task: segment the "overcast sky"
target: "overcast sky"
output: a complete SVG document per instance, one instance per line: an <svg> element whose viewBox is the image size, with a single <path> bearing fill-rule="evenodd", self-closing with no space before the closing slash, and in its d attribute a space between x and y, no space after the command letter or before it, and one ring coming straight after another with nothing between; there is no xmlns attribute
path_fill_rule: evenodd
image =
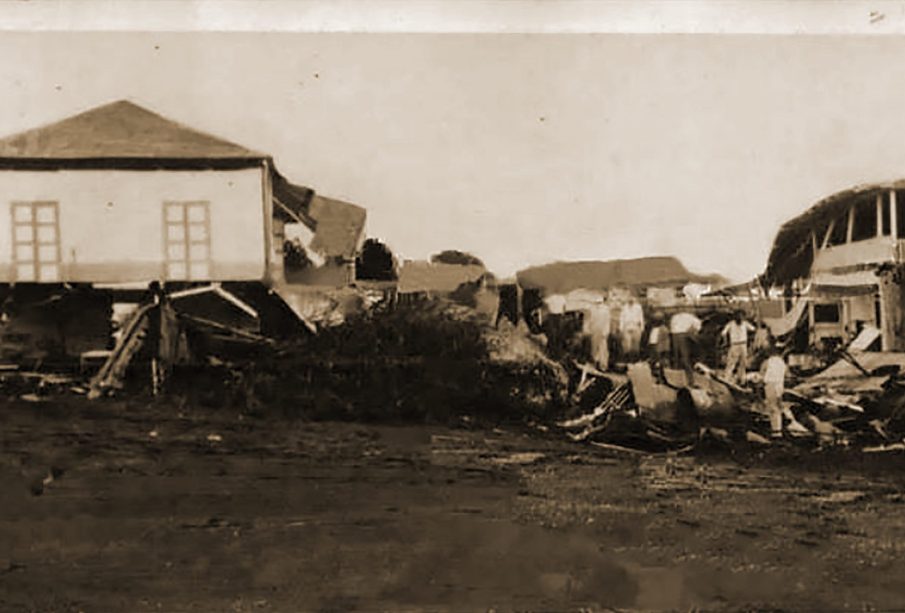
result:
<svg viewBox="0 0 905 613"><path fill-rule="evenodd" d="M526 265L561 260L676 255L692 270L743 280L762 271L777 226L824 196L857 183L905 177L905 41L902 37L820 37L752 35L474 34L3 33L0 37L1 134L16 132L124 97L174 119L273 155L282 173L327 195L356 202L368 208L368 234L386 241L400 257L421 258L448 247L474 252L501 276Z"/></svg>

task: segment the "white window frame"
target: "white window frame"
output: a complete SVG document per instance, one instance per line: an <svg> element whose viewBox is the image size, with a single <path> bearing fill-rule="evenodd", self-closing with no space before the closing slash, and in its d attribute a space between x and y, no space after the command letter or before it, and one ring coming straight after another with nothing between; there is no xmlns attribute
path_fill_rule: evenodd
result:
<svg viewBox="0 0 905 613"><path fill-rule="evenodd" d="M62 282L61 242L59 216L59 205L58 201L37 200L35 201L14 201L10 204L13 274L14 281L22 283L33 282L37 283L42 282L49 283ZM51 241L43 240L40 235L42 228L52 228L53 237ZM51 220L39 221L39 212L43 210L51 210ZM27 240L22 240L18 230L27 227L29 236ZM20 257L20 248L30 249L30 258ZM31 275L21 275L21 268L31 265ZM28 210L28 218L23 220L16 212L23 210ZM52 255L48 258L41 255L47 252L49 247ZM45 267L50 269L54 272L45 271Z"/></svg>
<svg viewBox="0 0 905 613"><path fill-rule="evenodd" d="M194 200L192 201L164 201L163 206L163 235L164 279L174 281L206 281L212 279L211 234L210 201ZM193 252L197 248L205 253L205 257L194 257ZM195 211L201 211L200 219L196 219ZM177 234L181 234L181 238L173 238ZM177 257L172 256L175 252L179 252ZM199 233L203 233L202 237L198 239Z"/></svg>

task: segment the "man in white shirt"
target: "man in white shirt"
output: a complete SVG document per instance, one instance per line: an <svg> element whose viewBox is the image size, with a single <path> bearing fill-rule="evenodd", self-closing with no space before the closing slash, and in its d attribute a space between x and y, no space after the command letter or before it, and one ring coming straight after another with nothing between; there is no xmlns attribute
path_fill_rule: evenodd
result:
<svg viewBox="0 0 905 613"><path fill-rule="evenodd" d="M728 349L725 369L723 374L724 378L731 380L734 376L739 385L744 385L747 366L747 355L748 333L755 332L755 328L748 321L744 320L741 311L737 311L733 319L726 324L721 333L721 337L728 341Z"/></svg>
<svg viewBox="0 0 905 613"><path fill-rule="evenodd" d="M621 337L623 353L628 358L632 359L636 357L640 350L640 342L644 326L644 316L642 307L635 297L631 296L628 301L622 308L620 312L619 323L619 329Z"/></svg>
<svg viewBox="0 0 905 613"><path fill-rule="evenodd" d="M565 331L566 319L565 321L566 301L564 296L560 294L553 294L544 298L544 304L547 312L545 317L543 317L542 328L547 338L547 348L548 352L553 359L560 359L566 350L566 346L568 342L568 336Z"/></svg>
<svg viewBox="0 0 905 613"><path fill-rule="evenodd" d="M781 354L778 350L772 349L769 356L760 368L764 384L765 402L771 425L771 432L773 437L782 437L782 415L783 411L782 398L784 391L784 384L786 373L786 365Z"/></svg>
<svg viewBox="0 0 905 613"><path fill-rule="evenodd" d="M545 297L544 302L547 309L548 313L555 315L560 315L564 313L566 309L566 298L561 294L552 294Z"/></svg>
<svg viewBox="0 0 905 613"><path fill-rule="evenodd" d="M583 325L584 331L590 338L592 357L600 370L607 370L609 361L608 339L611 325L609 307L602 298L590 305L584 312L584 320Z"/></svg>
<svg viewBox="0 0 905 613"><path fill-rule="evenodd" d="M692 341L701 330L702 322L693 313L681 312L673 315L670 321L670 331L672 343L673 359L673 366L685 369L690 379L692 371Z"/></svg>

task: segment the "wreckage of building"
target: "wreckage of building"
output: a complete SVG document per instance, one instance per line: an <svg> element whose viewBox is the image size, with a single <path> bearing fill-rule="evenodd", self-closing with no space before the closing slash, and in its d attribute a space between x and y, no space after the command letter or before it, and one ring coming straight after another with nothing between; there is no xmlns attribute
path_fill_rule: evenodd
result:
<svg viewBox="0 0 905 613"><path fill-rule="evenodd" d="M880 330L880 348L884 351L905 351L905 323L902 266L905 261L905 180L896 182L861 186L830 195L782 226L774 242L765 275L768 284L784 288L788 297L787 310L806 314L810 344L846 343L867 326Z"/></svg>
<svg viewBox="0 0 905 613"><path fill-rule="evenodd" d="M355 205L322 197L309 188L292 184L276 170L272 157L177 123L127 101L119 101L0 140L0 193L9 213L0 216L0 283L6 302L2 346L5 360L39 352L38 360L55 352L71 357L112 349L111 334L116 304L140 302L147 286L157 281L176 305L219 323L256 332L267 326L266 315L277 311L267 300L311 284L342 286L354 279L354 259L364 237L365 210ZM288 275L284 262L284 243L290 235L306 253L306 268Z"/></svg>

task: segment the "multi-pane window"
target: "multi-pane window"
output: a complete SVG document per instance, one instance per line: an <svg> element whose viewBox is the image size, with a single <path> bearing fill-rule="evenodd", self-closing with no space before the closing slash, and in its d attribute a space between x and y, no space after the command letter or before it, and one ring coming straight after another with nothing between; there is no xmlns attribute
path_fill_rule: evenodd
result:
<svg viewBox="0 0 905 613"><path fill-rule="evenodd" d="M58 203L51 201L36 201L32 202L13 202L11 208L13 236L13 259L16 282L59 282L61 277L60 266L61 252L60 247Z"/></svg>
<svg viewBox="0 0 905 613"><path fill-rule="evenodd" d="M210 276L210 220L209 203L205 201L192 201L188 202L166 202L164 206L166 277L170 280L208 280Z"/></svg>

